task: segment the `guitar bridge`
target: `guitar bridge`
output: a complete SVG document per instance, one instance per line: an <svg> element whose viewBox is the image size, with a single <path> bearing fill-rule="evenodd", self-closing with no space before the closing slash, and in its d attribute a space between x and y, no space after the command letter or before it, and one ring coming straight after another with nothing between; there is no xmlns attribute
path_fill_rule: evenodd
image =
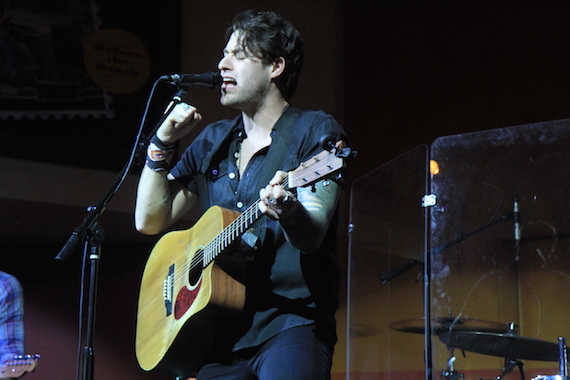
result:
<svg viewBox="0 0 570 380"><path fill-rule="evenodd" d="M163 297L165 305L166 315L167 316L171 315L173 310L174 288L174 271L175 267L174 264L169 267L169 272L164 281Z"/></svg>

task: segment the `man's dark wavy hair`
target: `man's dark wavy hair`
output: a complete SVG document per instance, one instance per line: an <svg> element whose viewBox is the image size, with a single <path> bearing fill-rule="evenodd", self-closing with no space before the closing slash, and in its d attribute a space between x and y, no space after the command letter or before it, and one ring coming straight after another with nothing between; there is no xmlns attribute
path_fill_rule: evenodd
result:
<svg viewBox="0 0 570 380"><path fill-rule="evenodd" d="M226 33L226 39L234 32L239 32L245 52L253 54L262 60L263 64L268 65L278 58L283 57L286 63L285 70L276 83L284 98L289 101L292 97L297 87L304 56L302 36L289 21L278 14L273 12L261 12L250 10L237 13Z"/></svg>

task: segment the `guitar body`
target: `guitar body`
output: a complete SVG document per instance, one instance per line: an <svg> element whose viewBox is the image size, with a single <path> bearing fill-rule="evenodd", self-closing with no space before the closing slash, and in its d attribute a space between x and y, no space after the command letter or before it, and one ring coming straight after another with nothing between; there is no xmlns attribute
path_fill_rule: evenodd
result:
<svg viewBox="0 0 570 380"><path fill-rule="evenodd" d="M207 210L197 223L191 229L167 233L158 241L151 253L144 270L141 282L137 317L136 340L135 344L137 359L141 368L147 371L157 369L166 371L177 376L186 377L194 375L203 363L216 339L215 335L228 323L228 319L239 314L245 302L245 286L227 274L214 262L204 267L202 258L204 248L229 224L240 215L236 212L215 206Z"/></svg>

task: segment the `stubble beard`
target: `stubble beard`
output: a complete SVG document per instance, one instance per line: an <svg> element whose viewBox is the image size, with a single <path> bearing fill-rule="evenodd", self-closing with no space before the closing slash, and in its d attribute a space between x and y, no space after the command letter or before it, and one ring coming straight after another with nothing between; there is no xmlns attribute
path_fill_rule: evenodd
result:
<svg viewBox="0 0 570 380"><path fill-rule="evenodd" d="M243 111L250 110L254 110L259 108L264 102L269 92L269 88L263 88L259 87L255 89L244 89L247 91L241 91L230 93L222 93L220 100L221 104L228 107L238 109Z"/></svg>

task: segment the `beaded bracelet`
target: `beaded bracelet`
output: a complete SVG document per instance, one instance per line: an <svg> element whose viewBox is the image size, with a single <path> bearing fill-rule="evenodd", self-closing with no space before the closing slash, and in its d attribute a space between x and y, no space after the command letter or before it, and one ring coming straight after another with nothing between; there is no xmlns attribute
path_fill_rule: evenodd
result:
<svg viewBox="0 0 570 380"><path fill-rule="evenodd" d="M146 165L154 171L164 171L169 169L171 161L173 157L175 149L175 145L165 143L159 139L155 134L150 140L147 150L147 156Z"/></svg>

